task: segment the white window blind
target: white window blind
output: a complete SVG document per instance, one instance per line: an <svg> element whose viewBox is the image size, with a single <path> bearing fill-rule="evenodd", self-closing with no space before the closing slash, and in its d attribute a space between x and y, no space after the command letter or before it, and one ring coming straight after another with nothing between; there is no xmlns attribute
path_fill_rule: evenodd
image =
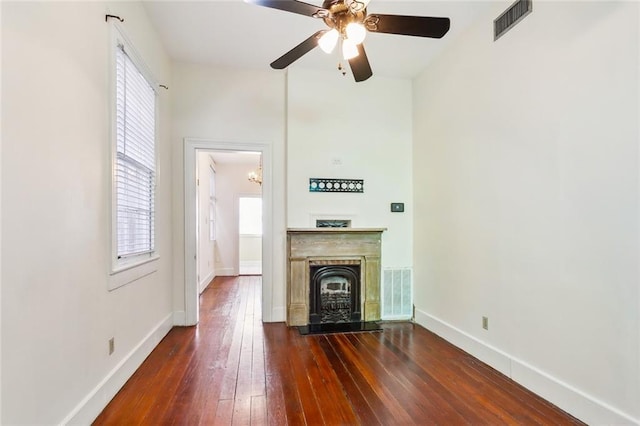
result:
<svg viewBox="0 0 640 426"><path fill-rule="evenodd" d="M156 167L155 142L155 115L156 100L155 91L127 54L122 46L118 46L116 53L116 148L115 170L117 259L122 259L143 254L151 253L155 250L154 231L155 220L154 216Z"/></svg>

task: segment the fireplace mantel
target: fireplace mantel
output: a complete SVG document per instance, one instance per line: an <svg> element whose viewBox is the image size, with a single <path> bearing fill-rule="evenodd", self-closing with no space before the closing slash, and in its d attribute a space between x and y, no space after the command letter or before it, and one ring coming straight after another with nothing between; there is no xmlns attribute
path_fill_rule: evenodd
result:
<svg viewBox="0 0 640 426"><path fill-rule="evenodd" d="M331 233L345 233L349 234L354 233L381 233L387 230L384 228L364 228L326 227L324 228L288 228L287 232L290 234L295 233L310 233L314 234Z"/></svg>
<svg viewBox="0 0 640 426"><path fill-rule="evenodd" d="M361 309L363 321L374 321L380 319L381 235L387 228L290 228L287 232L288 272L287 277L287 325L292 326L308 325L309 321L310 264L332 262L336 263L345 262L359 262L361 271Z"/></svg>

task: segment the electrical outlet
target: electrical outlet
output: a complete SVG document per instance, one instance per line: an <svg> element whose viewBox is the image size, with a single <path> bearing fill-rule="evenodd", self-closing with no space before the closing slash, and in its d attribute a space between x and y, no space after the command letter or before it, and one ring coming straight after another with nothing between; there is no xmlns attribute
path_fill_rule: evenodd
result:
<svg viewBox="0 0 640 426"><path fill-rule="evenodd" d="M114 353L115 347L114 339L113 337L109 339L108 344L109 351L109 355L111 355Z"/></svg>
<svg viewBox="0 0 640 426"><path fill-rule="evenodd" d="M488 330L488 321L489 321L488 317L483 316L482 319L482 325L483 329Z"/></svg>

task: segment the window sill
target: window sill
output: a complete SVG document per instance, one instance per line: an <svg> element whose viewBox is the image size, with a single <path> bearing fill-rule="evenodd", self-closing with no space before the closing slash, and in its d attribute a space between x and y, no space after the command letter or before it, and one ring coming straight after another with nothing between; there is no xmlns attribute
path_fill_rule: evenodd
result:
<svg viewBox="0 0 640 426"><path fill-rule="evenodd" d="M126 265L121 265L115 268L111 272L108 286L108 290L111 291L140 279L151 274L156 272L158 268L158 261L160 257L157 254L156 256L134 263Z"/></svg>

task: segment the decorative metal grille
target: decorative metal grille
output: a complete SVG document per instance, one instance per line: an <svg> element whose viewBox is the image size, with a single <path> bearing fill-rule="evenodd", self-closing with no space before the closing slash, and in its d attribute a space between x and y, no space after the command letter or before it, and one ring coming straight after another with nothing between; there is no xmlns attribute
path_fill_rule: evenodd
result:
<svg viewBox="0 0 640 426"><path fill-rule="evenodd" d="M351 226L351 220L335 220L331 219L333 220L316 220L316 227L319 228L347 228Z"/></svg>
<svg viewBox="0 0 640 426"><path fill-rule="evenodd" d="M341 192L364 193L364 181L360 179L345 179L323 178L309 178L309 192Z"/></svg>
<svg viewBox="0 0 640 426"><path fill-rule="evenodd" d="M351 322L351 284L347 278L340 276L331 276L320 281L320 291L321 323Z"/></svg>

